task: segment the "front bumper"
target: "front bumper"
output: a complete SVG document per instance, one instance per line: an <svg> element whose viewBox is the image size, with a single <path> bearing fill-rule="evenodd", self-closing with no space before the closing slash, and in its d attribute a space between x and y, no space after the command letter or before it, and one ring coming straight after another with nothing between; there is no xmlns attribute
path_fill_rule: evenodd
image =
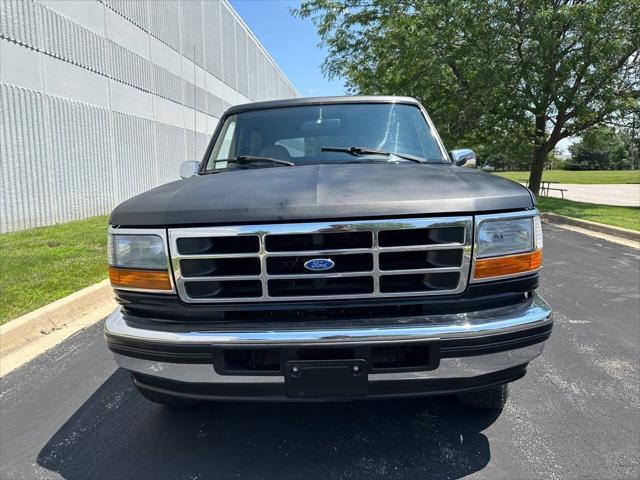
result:
<svg viewBox="0 0 640 480"><path fill-rule="evenodd" d="M309 322L293 326L284 324L260 328L255 324L241 328L183 328L155 323L151 326L142 319L122 314L119 308L109 316L105 325L105 336L119 366L133 372L136 383L147 388L194 398L286 399L285 374L220 374L213 368L215 352L221 349L266 348L289 349L350 346L359 349L385 344L402 345L424 342L437 348L438 360L436 367L424 370L371 371L368 376L368 396L426 395L475 390L515 380L524 375L527 364L542 353L544 342L550 335L553 321L551 309L541 297L534 293L529 299L516 305L465 313L365 320L340 328L330 324Z"/></svg>

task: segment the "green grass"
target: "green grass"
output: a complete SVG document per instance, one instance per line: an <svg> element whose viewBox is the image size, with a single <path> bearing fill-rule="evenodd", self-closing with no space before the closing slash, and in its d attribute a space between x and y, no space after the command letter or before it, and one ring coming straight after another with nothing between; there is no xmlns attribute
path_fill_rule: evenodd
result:
<svg viewBox="0 0 640 480"><path fill-rule="evenodd" d="M546 170L543 174L543 180L560 183L571 184L631 184L640 183L640 170L612 171L578 171L556 170ZM494 172L498 175L515 181L524 182L529 178L529 171L517 171L515 172Z"/></svg>
<svg viewBox="0 0 640 480"><path fill-rule="evenodd" d="M10 233L0 234L0 325L19 316L102 280L107 277L106 252L107 216L101 216L80 221Z"/></svg>
<svg viewBox="0 0 640 480"><path fill-rule="evenodd" d="M538 197L538 207L540 211L554 213L571 217L610 225L638 231L640 231L640 208L634 207L626 207L603 205L564 200L548 197Z"/></svg>

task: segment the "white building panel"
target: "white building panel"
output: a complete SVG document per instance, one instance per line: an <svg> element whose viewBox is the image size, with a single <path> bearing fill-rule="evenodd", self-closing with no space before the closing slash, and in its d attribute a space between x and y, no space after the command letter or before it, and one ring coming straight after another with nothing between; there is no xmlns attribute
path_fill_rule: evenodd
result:
<svg viewBox="0 0 640 480"><path fill-rule="evenodd" d="M43 57L44 82L46 87L46 92L58 96L75 100L97 106L105 107L109 106L108 78L85 68L45 55Z"/></svg>
<svg viewBox="0 0 640 480"><path fill-rule="evenodd" d="M40 91L44 89L44 84L42 62L42 54L34 50L27 49L15 43L0 38L0 81L9 84L19 84L24 87Z"/></svg>
<svg viewBox="0 0 640 480"><path fill-rule="evenodd" d="M136 25L132 23L120 14L113 10L109 9L105 9L106 36L115 42L126 46L127 49L145 58L150 59L150 43L148 33Z"/></svg>
<svg viewBox="0 0 640 480"><path fill-rule="evenodd" d="M85 0L0 0L0 232L58 223L108 213L117 203L158 185L177 179L180 161L201 158L224 109L233 104L295 96L299 94L226 1L208 0Z"/></svg>
<svg viewBox="0 0 640 480"><path fill-rule="evenodd" d="M91 1L84 1L80 2L76 0L41 0L41 3L45 5L49 10L54 11L68 18L77 24L86 28L100 35L105 35L105 21L104 12L105 6L99 2Z"/></svg>

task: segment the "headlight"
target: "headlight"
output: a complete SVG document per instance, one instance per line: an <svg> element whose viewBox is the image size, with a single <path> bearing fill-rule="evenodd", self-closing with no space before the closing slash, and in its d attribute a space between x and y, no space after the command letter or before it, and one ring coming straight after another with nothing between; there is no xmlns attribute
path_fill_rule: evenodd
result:
<svg viewBox="0 0 640 480"><path fill-rule="evenodd" d="M131 235L109 234L109 265L130 268L161 269L166 269L166 256L163 239L155 235Z"/></svg>
<svg viewBox="0 0 640 480"><path fill-rule="evenodd" d="M143 231L139 234L129 231L120 233L116 228L108 234L108 254L109 274L112 286L118 289L140 290L165 293L174 291L168 270L166 249L163 230L154 235Z"/></svg>
<svg viewBox="0 0 640 480"><path fill-rule="evenodd" d="M533 218L523 218L525 219L505 220L486 220L480 223L478 232L477 257L482 258L532 251L534 243Z"/></svg>
<svg viewBox="0 0 640 480"><path fill-rule="evenodd" d="M477 281L529 273L541 268L542 252L542 232L540 219L537 213L523 214L522 213L480 216L476 217L476 236L474 272L473 279Z"/></svg>

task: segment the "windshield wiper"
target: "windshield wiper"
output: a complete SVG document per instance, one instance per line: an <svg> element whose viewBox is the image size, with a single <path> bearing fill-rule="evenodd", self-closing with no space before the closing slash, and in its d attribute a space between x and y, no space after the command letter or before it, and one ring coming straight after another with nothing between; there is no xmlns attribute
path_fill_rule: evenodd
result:
<svg viewBox="0 0 640 480"><path fill-rule="evenodd" d="M268 157L255 156L247 155L242 155L240 156L234 157L224 160L218 160L215 162L220 162L225 161L230 162L234 162L238 164L249 164L253 163L268 162L288 166L295 166L295 162Z"/></svg>
<svg viewBox="0 0 640 480"><path fill-rule="evenodd" d="M355 156L360 156L370 154L388 156L395 156L418 163L427 163L427 161L423 158L408 154L403 154L362 147L353 146L351 147L321 147L321 151L334 152L341 152L348 153Z"/></svg>
<svg viewBox="0 0 640 480"><path fill-rule="evenodd" d="M242 164L249 165L253 163L268 162L274 164L285 166L295 166L294 162L267 157L244 155L224 159L216 160L214 164L225 162L234 163L240 165ZM234 170L230 168L215 168L199 173L201 175L206 175L219 173L225 171Z"/></svg>

